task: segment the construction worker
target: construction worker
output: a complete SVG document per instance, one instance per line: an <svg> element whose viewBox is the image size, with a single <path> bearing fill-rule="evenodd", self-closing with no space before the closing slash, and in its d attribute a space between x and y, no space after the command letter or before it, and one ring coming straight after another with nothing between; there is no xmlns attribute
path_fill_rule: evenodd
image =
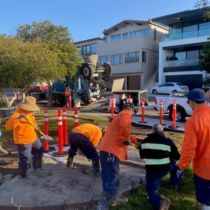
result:
<svg viewBox="0 0 210 210"><path fill-rule="evenodd" d="M156 123L153 127L153 132L146 137L139 146L139 150L141 159L145 162L146 174L146 187L148 199L154 210L165 210L169 208L170 204L170 200L166 198L161 198L161 197L158 191L159 185L162 177L170 172L171 178L171 184L174 189L177 189L180 184L180 180L181 176L177 177L177 170L176 161L181 157L174 143L168 138L164 134L162 125Z"/></svg>
<svg viewBox="0 0 210 210"><path fill-rule="evenodd" d="M193 165L194 181L197 201L200 203L200 208L203 210L210 210L210 107L205 103L206 99L205 93L202 89L196 88L190 91L187 97L189 106L192 108L193 112L191 118L186 121L185 127L184 140L181 151L181 157L179 161L179 168L182 170L186 169L192 161Z"/></svg>
<svg viewBox="0 0 210 210"><path fill-rule="evenodd" d="M98 210L107 210L112 202L116 197L118 192L119 184L119 165L120 161L124 161L127 157L127 146L131 143L137 144L136 138L130 135L131 127L132 116L134 112L134 104L126 102L123 106L123 110L116 116L113 119L108 126L105 133L99 146L100 154L101 171L102 185L102 191L101 196L98 207Z"/></svg>
<svg viewBox="0 0 210 210"><path fill-rule="evenodd" d="M69 153L67 161L67 167L72 167L73 161L74 156L75 156L78 149L84 154L87 158L92 160L92 164L94 171L95 175L96 174L100 172L99 160L99 156L97 150L96 152L96 148L98 144L102 137L102 132L100 127L90 123L84 123L72 129L72 130L69 134L69 140L70 148L68 153Z"/></svg>
<svg viewBox="0 0 210 210"><path fill-rule="evenodd" d="M43 150L41 142L37 135L36 130L37 125L35 119L34 112L39 111L39 108L36 103L36 99L34 97L30 96L26 96L24 102L19 105L18 106L14 113L11 115L7 121L4 126L6 130L12 130L13 132L13 138L18 150L19 154L19 171L22 178L26 177L27 169L29 169L30 165L30 161L31 153L33 154L33 167L34 169L41 168L41 164L42 160Z"/></svg>

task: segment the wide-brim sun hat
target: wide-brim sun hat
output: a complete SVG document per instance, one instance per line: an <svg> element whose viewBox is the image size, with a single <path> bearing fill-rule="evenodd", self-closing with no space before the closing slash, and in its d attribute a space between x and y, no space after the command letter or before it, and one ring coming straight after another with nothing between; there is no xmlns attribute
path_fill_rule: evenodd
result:
<svg viewBox="0 0 210 210"><path fill-rule="evenodd" d="M199 88L195 88L191 90L187 96L188 100L191 100L197 102L205 102L206 100L206 96L204 90Z"/></svg>
<svg viewBox="0 0 210 210"><path fill-rule="evenodd" d="M21 103L18 107L21 109L32 112L35 112L40 110L39 106L36 104L36 98L32 96L26 96L26 97L23 103Z"/></svg>

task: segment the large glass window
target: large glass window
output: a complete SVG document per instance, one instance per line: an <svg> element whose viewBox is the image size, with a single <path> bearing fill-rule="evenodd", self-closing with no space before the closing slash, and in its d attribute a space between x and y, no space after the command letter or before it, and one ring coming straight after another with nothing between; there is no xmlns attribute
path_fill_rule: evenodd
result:
<svg viewBox="0 0 210 210"><path fill-rule="evenodd" d="M198 36L198 25L193 25L189 26L183 27L183 38L194 37Z"/></svg>
<svg viewBox="0 0 210 210"><path fill-rule="evenodd" d="M122 64L123 62L123 54L114 54L116 55L112 55L111 54L110 59L111 64L115 65L118 64Z"/></svg>
<svg viewBox="0 0 210 210"><path fill-rule="evenodd" d="M177 51L179 52L175 52L175 57L179 60L185 60L186 58L186 51Z"/></svg>
<svg viewBox="0 0 210 210"><path fill-rule="evenodd" d="M121 39L121 34L117 34L119 35L114 35L110 36L110 40L113 41Z"/></svg>
<svg viewBox="0 0 210 210"><path fill-rule="evenodd" d="M128 33L123 33L122 35L123 39L127 39L128 37Z"/></svg>
<svg viewBox="0 0 210 210"><path fill-rule="evenodd" d="M139 62L139 51L134 51L136 52L131 52L125 53L125 63L132 63Z"/></svg>
<svg viewBox="0 0 210 210"><path fill-rule="evenodd" d="M197 59L199 55L199 50L189 50L191 51L187 51L187 59Z"/></svg>
<svg viewBox="0 0 210 210"><path fill-rule="evenodd" d="M107 55L103 55L105 56L99 56L98 63L102 65L104 62L109 62L109 56Z"/></svg>
<svg viewBox="0 0 210 210"><path fill-rule="evenodd" d="M96 44L92 44L91 47L91 54L96 54Z"/></svg>
<svg viewBox="0 0 210 210"><path fill-rule="evenodd" d="M199 24L199 36L205 36L210 34L210 22L207 22Z"/></svg>
<svg viewBox="0 0 210 210"><path fill-rule="evenodd" d="M146 51L142 51L142 62L145 63L147 62L147 58Z"/></svg>

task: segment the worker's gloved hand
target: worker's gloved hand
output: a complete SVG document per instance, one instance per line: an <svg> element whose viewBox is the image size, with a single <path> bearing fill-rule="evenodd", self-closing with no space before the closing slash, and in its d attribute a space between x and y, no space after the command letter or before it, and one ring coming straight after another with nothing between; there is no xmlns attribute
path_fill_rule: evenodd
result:
<svg viewBox="0 0 210 210"><path fill-rule="evenodd" d="M124 140L123 145L128 145L126 146L130 145L130 141L128 140L126 141L125 142Z"/></svg>

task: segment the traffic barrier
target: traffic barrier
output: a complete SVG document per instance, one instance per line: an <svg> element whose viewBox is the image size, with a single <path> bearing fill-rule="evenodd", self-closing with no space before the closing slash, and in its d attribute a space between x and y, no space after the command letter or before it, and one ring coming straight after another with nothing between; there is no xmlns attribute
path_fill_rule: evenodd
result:
<svg viewBox="0 0 210 210"><path fill-rule="evenodd" d="M63 145L66 146L67 146L67 115L66 108L64 105L63 110L63 112L62 117L63 115L62 121L63 119L62 123L63 121Z"/></svg>
<svg viewBox="0 0 210 210"><path fill-rule="evenodd" d="M144 123L144 119L145 109L145 104L144 97L141 102L142 106L141 107L141 122Z"/></svg>
<svg viewBox="0 0 210 210"><path fill-rule="evenodd" d="M44 134L48 136L49 136L49 118L48 109L45 109L44 114ZM44 151L45 152L49 152L49 147L48 140L45 139L43 143Z"/></svg>
<svg viewBox="0 0 210 210"><path fill-rule="evenodd" d="M160 123L162 126L163 122L163 100L161 98L160 103Z"/></svg>
<svg viewBox="0 0 210 210"><path fill-rule="evenodd" d="M58 118L58 128L57 126L58 134L58 155L60 156L64 154L63 147L63 129L62 118L62 114L61 109L58 109L58 116L57 114Z"/></svg>
<svg viewBox="0 0 210 210"><path fill-rule="evenodd" d="M110 108L111 114L111 118L114 118L114 113L116 105L116 101L114 97L112 95L110 98Z"/></svg>
<svg viewBox="0 0 210 210"><path fill-rule="evenodd" d="M74 127L77 127L79 125L78 122L78 110L77 106L75 106L74 113Z"/></svg>
<svg viewBox="0 0 210 210"><path fill-rule="evenodd" d="M175 128L176 128L176 99L174 99L173 103L173 107L172 120L172 127Z"/></svg>

